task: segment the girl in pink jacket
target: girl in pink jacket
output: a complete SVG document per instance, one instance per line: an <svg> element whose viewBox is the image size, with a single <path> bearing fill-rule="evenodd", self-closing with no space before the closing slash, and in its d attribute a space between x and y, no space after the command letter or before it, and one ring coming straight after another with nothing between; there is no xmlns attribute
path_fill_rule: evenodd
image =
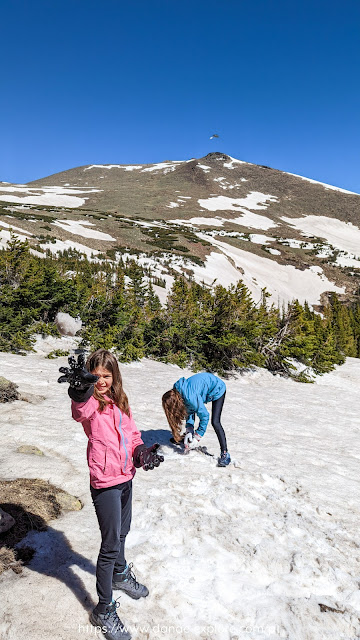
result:
<svg viewBox="0 0 360 640"><path fill-rule="evenodd" d="M75 420L81 423L88 439L87 456L90 474L90 489L100 528L102 541L96 568L96 585L99 602L91 614L90 621L96 626L100 626L107 640L129 640L131 636L124 627L116 612L117 604L112 597L112 589L120 589L135 599L148 596L149 590L137 581L132 571L132 564L128 565L125 559L125 539L131 524L132 480L135 474L135 467L142 467L146 470L155 468L165 459L157 453L159 445L155 444L148 448L144 444L132 416L127 397L122 386L122 379L116 358L108 350L100 349L90 355L85 367L85 357L81 354L76 362L73 357L68 359L70 368L60 368L61 376L58 382L70 382L68 394L72 400L72 415Z"/></svg>

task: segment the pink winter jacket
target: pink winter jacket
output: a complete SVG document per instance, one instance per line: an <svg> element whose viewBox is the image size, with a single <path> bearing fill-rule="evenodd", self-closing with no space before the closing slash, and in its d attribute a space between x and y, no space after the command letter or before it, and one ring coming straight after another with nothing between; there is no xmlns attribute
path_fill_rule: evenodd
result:
<svg viewBox="0 0 360 640"><path fill-rule="evenodd" d="M90 483L92 487L97 489L116 485L132 479L136 473L132 458L135 448L143 442L130 412L130 418L115 405L111 403L107 405L101 414L98 401L92 396L85 402L80 403L72 400L72 416L76 421L81 422L88 439L87 456L90 474Z"/></svg>

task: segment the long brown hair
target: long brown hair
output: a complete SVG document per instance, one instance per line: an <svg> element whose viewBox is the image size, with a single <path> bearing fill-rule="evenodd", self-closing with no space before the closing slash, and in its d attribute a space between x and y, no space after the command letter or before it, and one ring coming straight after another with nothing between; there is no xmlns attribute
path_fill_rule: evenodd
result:
<svg viewBox="0 0 360 640"><path fill-rule="evenodd" d="M127 396L123 390L122 379L117 360L111 352L101 348L91 354L88 358L86 365L88 370L91 372L95 371L98 367L102 367L107 370L112 374L113 380L112 385L107 395L109 395L113 403L117 406L130 417L130 410ZM102 412L109 403L103 395L99 393L95 385L94 393L94 397L98 400L100 413Z"/></svg>
<svg viewBox="0 0 360 640"><path fill-rule="evenodd" d="M164 411L175 441L179 442L181 439L182 421L187 418L188 413L185 406L184 401L180 393L175 389L171 389L162 396L162 404Z"/></svg>

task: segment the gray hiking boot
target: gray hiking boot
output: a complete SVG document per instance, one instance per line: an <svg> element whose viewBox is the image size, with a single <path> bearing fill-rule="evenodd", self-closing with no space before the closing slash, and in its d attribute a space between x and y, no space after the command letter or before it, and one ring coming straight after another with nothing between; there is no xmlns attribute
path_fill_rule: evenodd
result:
<svg viewBox="0 0 360 640"><path fill-rule="evenodd" d="M119 590L123 591L128 595L134 599L140 599L141 597L145 597L150 593L146 586L141 584L137 581L135 576L132 571L133 563L130 563L122 573L114 572L112 583L112 588L115 590Z"/></svg>
<svg viewBox="0 0 360 640"><path fill-rule="evenodd" d="M229 465L231 461L231 459L230 455L226 450L225 452L221 452L221 454L219 458L218 457L218 462L217 466L220 467L224 467Z"/></svg>
<svg viewBox="0 0 360 640"><path fill-rule="evenodd" d="M108 605L106 611L103 613L98 613L96 606L90 615L90 622L96 627L100 627L101 631L106 639L107 640L131 640L131 635L124 626L117 614L116 610L120 605L118 601L114 601Z"/></svg>

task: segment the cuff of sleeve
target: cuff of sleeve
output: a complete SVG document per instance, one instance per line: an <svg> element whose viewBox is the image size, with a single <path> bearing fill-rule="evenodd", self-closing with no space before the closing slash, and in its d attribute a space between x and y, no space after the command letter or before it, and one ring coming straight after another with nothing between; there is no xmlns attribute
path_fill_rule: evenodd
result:
<svg viewBox="0 0 360 640"><path fill-rule="evenodd" d="M133 458L134 466L139 469L142 465L142 456L141 454L146 450L146 446L143 444L139 444L134 450L133 454Z"/></svg>
<svg viewBox="0 0 360 640"><path fill-rule="evenodd" d="M75 388L69 387L68 390L68 394L71 399L75 402L82 403L87 401L93 395L94 389L94 385L92 385L84 390L76 390Z"/></svg>

